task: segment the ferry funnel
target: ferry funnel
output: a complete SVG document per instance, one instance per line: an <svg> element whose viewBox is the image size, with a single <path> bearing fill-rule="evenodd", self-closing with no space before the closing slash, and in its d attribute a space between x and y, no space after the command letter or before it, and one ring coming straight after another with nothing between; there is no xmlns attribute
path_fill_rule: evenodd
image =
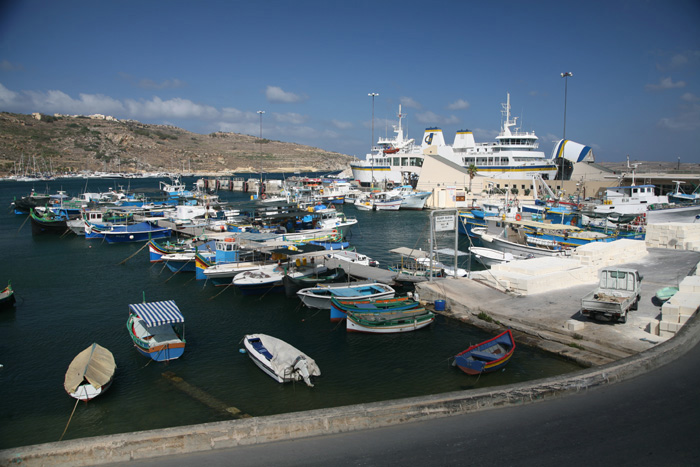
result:
<svg viewBox="0 0 700 467"><path fill-rule="evenodd" d="M552 157L555 159L563 158L572 162L572 163L583 162L595 162L595 158L591 147L565 139L560 141L554 146Z"/></svg>

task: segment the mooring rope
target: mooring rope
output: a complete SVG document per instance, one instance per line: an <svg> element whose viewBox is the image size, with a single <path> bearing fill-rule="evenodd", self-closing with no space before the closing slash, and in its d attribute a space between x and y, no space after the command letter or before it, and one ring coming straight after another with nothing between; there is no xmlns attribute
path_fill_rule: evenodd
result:
<svg viewBox="0 0 700 467"><path fill-rule="evenodd" d="M147 241L140 249L133 254L128 257L124 260L117 264L119 265L123 264L136 255L140 252L146 247L147 247L149 243ZM103 240L104 242L104 239Z"/></svg>
<svg viewBox="0 0 700 467"><path fill-rule="evenodd" d="M80 401L80 399L77 399L68 421L64 430L60 438L59 437L59 441L63 441L62 440L66 432L71 421L78 404Z"/></svg>

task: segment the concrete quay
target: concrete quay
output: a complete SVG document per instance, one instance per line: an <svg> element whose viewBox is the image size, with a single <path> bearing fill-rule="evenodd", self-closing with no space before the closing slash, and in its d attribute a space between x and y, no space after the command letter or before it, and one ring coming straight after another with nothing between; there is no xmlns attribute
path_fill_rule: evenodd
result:
<svg viewBox="0 0 700 467"><path fill-rule="evenodd" d="M626 324L593 321L580 315L580 299L597 286L597 272L600 267L610 265L611 261L602 262L592 261L577 262L569 258L545 258L520 261L506 265L499 271L484 271L471 277L475 279L448 279L419 283L416 288L421 300L431 303L439 299L446 300L446 310L442 314L494 332L510 326L517 342L537 347L575 361L584 366L597 366L637 354L667 340L672 334L657 335L663 308L653 299L657 290L669 286L677 286L683 281L697 281L696 267L700 259L700 252L657 248L644 248L642 252L627 256L616 266L637 269L644 278L641 283L641 297L638 310L630 312ZM536 285L520 285L515 290L502 286L525 281L524 267L533 268L531 280L537 284L544 283L547 291ZM618 243L600 244L594 248L600 250L604 244L618 253L625 244L613 245ZM700 303L700 288L691 300L694 312ZM645 244L631 239L636 250ZM525 293L528 287L535 287L535 293ZM557 268L551 264L566 265Z"/></svg>

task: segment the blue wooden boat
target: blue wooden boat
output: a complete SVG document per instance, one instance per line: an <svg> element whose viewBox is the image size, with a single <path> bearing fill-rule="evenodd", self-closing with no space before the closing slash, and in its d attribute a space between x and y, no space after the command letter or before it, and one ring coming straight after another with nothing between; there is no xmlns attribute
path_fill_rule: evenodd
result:
<svg viewBox="0 0 700 467"><path fill-rule="evenodd" d="M515 344L510 328L504 332L493 338L478 344L472 346L455 356L453 365L458 367L464 372L470 375L478 375L482 373L487 373L499 370L505 366L512 356L515 349Z"/></svg>
<svg viewBox="0 0 700 467"><path fill-rule="evenodd" d="M330 309L331 305L331 298L338 297L350 300L373 299L393 298L395 294L395 290L388 285L376 282L365 282L361 283L339 284L331 284L302 289L297 292L297 295L308 308Z"/></svg>
<svg viewBox="0 0 700 467"><path fill-rule="evenodd" d="M185 347L184 330L184 317L173 300L150 302L129 305L129 315L126 326L130 336L137 350L143 355L157 361L166 361L179 358L184 352Z"/></svg>
<svg viewBox="0 0 700 467"><path fill-rule="evenodd" d="M170 237L172 233L171 229L160 227L156 224L146 221L130 225L113 225L106 229L101 229L93 225L90 226L91 233L86 233L86 238L103 238L108 243L122 243L148 241L155 238L159 238Z"/></svg>

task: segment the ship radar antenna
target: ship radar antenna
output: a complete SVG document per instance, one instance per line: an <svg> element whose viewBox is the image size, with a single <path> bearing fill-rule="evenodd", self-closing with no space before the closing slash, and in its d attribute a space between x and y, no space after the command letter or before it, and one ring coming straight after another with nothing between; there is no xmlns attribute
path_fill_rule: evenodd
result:
<svg viewBox="0 0 700 467"><path fill-rule="evenodd" d="M635 175L636 169L643 163L639 162L635 162L631 164L630 163L629 155L627 155L627 168L632 170L632 186L636 185L635 184Z"/></svg>

